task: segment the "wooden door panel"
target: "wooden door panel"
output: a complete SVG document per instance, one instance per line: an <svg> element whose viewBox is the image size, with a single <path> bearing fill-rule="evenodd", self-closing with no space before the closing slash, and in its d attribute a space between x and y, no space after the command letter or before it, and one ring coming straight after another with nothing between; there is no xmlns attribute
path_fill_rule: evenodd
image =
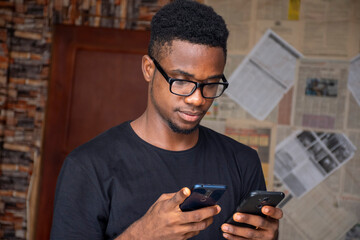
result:
<svg viewBox="0 0 360 240"><path fill-rule="evenodd" d="M118 123L128 120L137 116L145 109L145 101L141 102L139 107L137 101L140 94L146 97L146 85L142 82L136 81L136 78L142 80L141 63L142 54L135 54L79 50L76 57L74 77L76 80L73 84L73 91L76 96L71 99L69 115L67 122L65 145L66 152L71 150L98 134ZM136 72L127 71L127 69L137 68Z"/></svg>
<svg viewBox="0 0 360 240"><path fill-rule="evenodd" d="M147 84L142 76L141 65L141 57L147 53L147 47L150 36L148 31L138 31L58 25L54 29L50 79L41 162L41 177L36 220L36 234L35 239L49 239L52 217L54 196L57 178L64 159L74 148L96 136L101 132L124 121L137 118L145 109L147 100Z"/></svg>

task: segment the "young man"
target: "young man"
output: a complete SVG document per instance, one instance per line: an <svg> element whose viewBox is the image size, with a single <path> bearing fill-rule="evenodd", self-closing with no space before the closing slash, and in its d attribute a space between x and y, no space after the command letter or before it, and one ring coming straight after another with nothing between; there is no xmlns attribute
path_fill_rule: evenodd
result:
<svg viewBox="0 0 360 240"><path fill-rule="evenodd" d="M224 21L211 8L192 1L176 1L161 9L153 18L151 41L149 45L149 54L142 58L142 69L144 78L149 84L147 108L143 115L133 121L126 122L109 130L75 150L67 157L58 180L51 239L189 239L220 239L224 237L228 239L275 239L278 228L278 221L282 216L282 210L271 207L263 207L263 212L268 218L234 212L238 204L252 190L264 190L265 186L260 161L255 151L227 137L199 125L200 121L208 110L215 98L220 96L228 85L223 73L226 57L226 44L228 33ZM199 183L227 185L228 189L216 206L208 207L188 212L182 212L178 206L190 195L189 187ZM224 223L232 215L236 221L255 225L257 229L243 228Z"/></svg>

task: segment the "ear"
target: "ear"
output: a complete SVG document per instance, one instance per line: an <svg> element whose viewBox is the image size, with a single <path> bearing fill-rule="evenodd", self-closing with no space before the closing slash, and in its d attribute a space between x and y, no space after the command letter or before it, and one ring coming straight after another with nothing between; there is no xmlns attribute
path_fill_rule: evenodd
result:
<svg viewBox="0 0 360 240"><path fill-rule="evenodd" d="M142 58L142 68L144 79L148 82L150 82L153 78L153 77L155 70L155 65L154 65L152 60L148 55L144 55Z"/></svg>

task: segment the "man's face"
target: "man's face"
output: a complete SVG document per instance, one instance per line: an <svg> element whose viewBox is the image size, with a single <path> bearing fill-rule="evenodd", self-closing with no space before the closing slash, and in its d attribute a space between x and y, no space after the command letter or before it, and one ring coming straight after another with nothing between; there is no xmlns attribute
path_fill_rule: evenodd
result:
<svg viewBox="0 0 360 240"><path fill-rule="evenodd" d="M214 99L207 99L203 98L199 88L191 96L178 96L171 93L169 89L169 84L157 70L150 85L150 102L156 111L161 120L166 122L171 129L175 132L184 134L188 134L195 130L211 105ZM157 60L169 77L173 78L190 80L198 82L207 82L211 77L221 75L224 69L225 61L223 50L219 47L210 47L203 45L190 43L186 41L174 40L169 51Z"/></svg>

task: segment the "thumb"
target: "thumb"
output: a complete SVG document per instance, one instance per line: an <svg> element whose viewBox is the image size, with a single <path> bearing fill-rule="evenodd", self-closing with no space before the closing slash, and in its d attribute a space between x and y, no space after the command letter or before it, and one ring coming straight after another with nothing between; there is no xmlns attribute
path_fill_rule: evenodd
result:
<svg viewBox="0 0 360 240"><path fill-rule="evenodd" d="M185 187L180 190L181 191L176 192L176 194L169 200L171 201L173 206L176 207L177 207L182 203L183 203L185 199L189 196L190 196L191 192L189 188Z"/></svg>

